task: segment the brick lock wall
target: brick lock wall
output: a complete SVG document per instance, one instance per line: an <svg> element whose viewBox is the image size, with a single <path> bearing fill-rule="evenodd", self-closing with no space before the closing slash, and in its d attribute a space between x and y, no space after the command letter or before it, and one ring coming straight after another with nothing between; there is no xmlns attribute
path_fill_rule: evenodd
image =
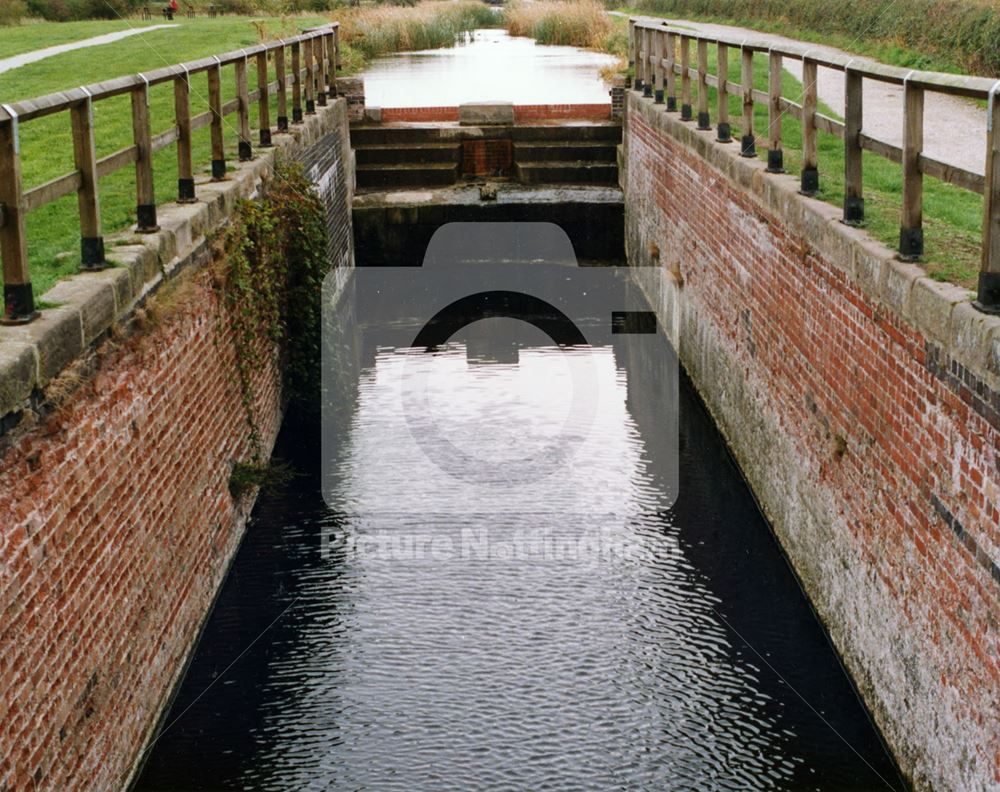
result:
<svg viewBox="0 0 1000 792"><path fill-rule="evenodd" d="M0 690L0 789L109 790L120 788L190 647L241 536L246 514L227 492L232 461L249 459L248 428L235 375L233 343L216 294L205 286L203 275L185 298L193 308L106 357L92 385L85 386L59 415L22 439L0 458L0 523L8 528L2 534L3 577L0 586ZM280 421L280 374L274 350L261 349L268 362L253 373L254 406L266 449L270 448Z"/></svg>
<svg viewBox="0 0 1000 792"><path fill-rule="evenodd" d="M250 459L249 430L235 370L235 352L223 308L205 270L192 263L170 301L181 308L140 335L99 348L96 376L85 381L59 412L0 448L0 791L43 790L65 792L121 789L129 778L180 673L241 538L250 503L235 504L227 488L233 461ZM330 108L333 131L299 154L327 203L333 266L352 266L350 202L352 165L347 140L346 109ZM276 348L261 338L259 348L266 363L252 371L253 403L265 450L270 449L281 421L281 372Z"/></svg>
<svg viewBox="0 0 1000 792"><path fill-rule="evenodd" d="M1000 399L981 376L966 368L861 284L862 265L848 273L829 239L861 232L838 228L828 209L795 223L772 207L801 199L762 200L770 192L762 172L731 179L737 168L764 168L715 149L710 156L731 171L713 167L693 132L629 91L626 131L626 230L630 261L647 290L685 365L716 418L863 695L905 771L920 789L1000 789ZM661 281L653 267L665 267L669 275Z"/></svg>

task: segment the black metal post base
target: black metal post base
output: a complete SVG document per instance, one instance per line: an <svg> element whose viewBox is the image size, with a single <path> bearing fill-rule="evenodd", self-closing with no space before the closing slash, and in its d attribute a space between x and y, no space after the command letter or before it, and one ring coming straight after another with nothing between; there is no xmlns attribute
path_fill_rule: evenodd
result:
<svg viewBox="0 0 1000 792"><path fill-rule="evenodd" d="M693 120L692 110L692 106L689 104L681 104L681 121L689 121Z"/></svg>
<svg viewBox="0 0 1000 792"><path fill-rule="evenodd" d="M659 89L654 92L654 102L657 104L662 104L664 101L664 91Z"/></svg>
<svg viewBox="0 0 1000 792"><path fill-rule="evenodd" d="M636 78L634 81L634 90L639 91L643 89L642 79Z"/></svg>
<svg viewBox="0 0 1000 792"><path fill-rule="evenodd" d="M271 131L270 129L260 129L259 132L259 145L264 148L272 146Z"/></svg>
<svg viewBox="0 0 1000 792"><path fill-rule="evenodd" d="M150 204L146 205L137 205L137 233L153 233L159 230L159 226L157 221L156 204Z"/></svg>
<svg viewBox="0 0 1000 792"><path fill-rule="evenodd" d="M922 257L924 251L923 228L900 228L899 256L900 260L912 262L917 261Z"/></svg>
<svg viewBox="0 0 1000 792"><path fill-rule="evenodd" d="M28 282L23 284L4 284L4 312L0 324L7 325L25 324L38 317L38 313L35 309L34 305L32 285Z"/></svg>
<svg viewBox="0 0 1000 792"><path fill-rule="evenodd" d="M677 100L676 96L666 96L666 110L669 112L677 112Z"/></svg>
<svg viewBox="0 0 1000 792"><path fill-rule="evenodd" d="M710 119L709 113L705 112L699 112L698 117L697 129L704 131L711 130Z"/></svg>
<svg viewBox="0 0 1000 792"><path fill-rule="evenodd" d="M299 124L303 122L303 113L301 108L293 108L292 115L292 123Z"/></svg>
<svg viewBox="0 0 1000 792"><path fill-rule="evenodd" d="M717 142L724 143L728 143L732 141L730 124L727 122L720 122L717 126Z"/></svg>
<svg viewBox="0 0 1000 792"><path fill-rule="evenodd" d="M644 98L653 98L653 88L652 84L648 83L643 83L643 94Z"/></svg>
<svg viewBox="0 0 1000 792"><path fill-rule="evenodd" d="M305 103L305 115L314 115L316 111L315 108L315 101L307 99Z"/></svg>
<svg viewBox="0 0 1000 792"><path fill-rule="evenodd" d="M213 159L211 165L212 180L215 181L224 180L226 177L226 164L224 159Z"/></svg>
<svg viewBox="0 0 1000 792"><path fill-rule="evenodd" d="M327 106L327 96L325 91L321 90L316 93L316 102L318 106Z"/></svg>
<svg viewBox="0 0 1000 792"><path fill-rule="evenodd" d="M195 184L193 178L178 178L178 203L186 204L198 201L195 194Z"/></svg>
<svg viewBox="0 0 1000 792"><path fill-rule="evenodd" d="M784 173L783 162L783 150L779 149L769 149L767 153L767 172L772 173Z"/></svg>
<svg viewBox="0 0 1000 792"><path fill-rule="evenodd" d="M860 225L864 222L864 197L845 197L844 208L844 212L842 222L847 225L855 226Z"/></svg>
<svg viewBox="0 0 1000 792"><path fill-rule="evenodd" d="M251 160L253 157L250 141L240 140L238 146L239 160L243 162Z"/></svg>
<svg viewBox="0 0 1000 792"><path fill-rule="evenodd" d="M288 132L289 126L289 120L287 116L277 116L277 129L279 133L284 133Z"/></svg>
<svg viewBox="0 0 1000 792"><path fill-rule="evenodd" d="M106 268L105 251L103 237L81 237L81 271L98 271Z"/></svg>
<svg viewBox="0 0 1000 792"><path fill-rule="evenodd" d="M818 169L814 168L808 168L801 171L800 193L807 196L815 196L819 191L819 182Z"/></svg>
<svg viewBox="0 0 1000 792"><path fill-rule="evenodd" d="M337 98L338 94L335 86L330 86L327 92L327 95L329 99L333 100Z"/></svg>
<svg viewBox="0 0 1000 792"><path fill-rule="evenodd" d="M756 158L755 139L754 135L744 135L741 140L741 147L740 156L747 158Z"/></svg>
<svg viewBox="0 0 1000 792"><path fill-rule="evenodd" d="M977 300L972 304L976 309L982 312L994 315L1000 315L1000 273L990 272L980 272L979 279Z"/></svg>

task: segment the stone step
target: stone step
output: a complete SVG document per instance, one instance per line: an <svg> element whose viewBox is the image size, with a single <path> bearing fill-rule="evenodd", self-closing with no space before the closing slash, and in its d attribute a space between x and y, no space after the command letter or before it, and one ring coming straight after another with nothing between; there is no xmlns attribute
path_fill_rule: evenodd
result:
<svg viewBox="0 0 1000 792"><path fill-rule="evenodd" d="M535 162L598 161L612 163L616 161L616 146L614 142L596 141L530 141L514 143L514 161Z"/></svg>
<svg viewBox="0 0 1000 792"><path fill-rule="evenodd" d="M434 142L414 144L360 144L355 147L357 165L374 164L416 164L458 162L461 160L461 144L457 142Z"/></svg>
<svg viewBox="0 0 1000 792"><path fill-rule="evenodd" d="M358 188L393 188L438 186L455 184L458 176L458 162L446 162L444 163L397 164L371 164L363 166L359 165L356 170L357 184Z"/></svg>
<svg viewBox="0 0 1000 792"><path fill-rule="evenodd" d="M511 139L515 141L603 141L617 144L621 141L622 131L620 123L610 121L606 122L578 122L477 127L448 124L353 125L350 132L352 147L399 144L414 145L449 142L465 139Z"/></svg>
<svg viewBox="0 0 1000 792"><path fill-rule="evenodd" d="M516 162L514 167L516 179L527 184L587 184L612 185L617 183L617 164L585 161L549 162Z"/></svg>
<svg viewBox="0 0 1000 792"><path fill-rule="evenodd" d="M511 137L515 142L538 141L603 141L616 144L621 142L622 136L622 128L620 123L615 121L605 122L576 122L514 126L511 130Z"/></svg>

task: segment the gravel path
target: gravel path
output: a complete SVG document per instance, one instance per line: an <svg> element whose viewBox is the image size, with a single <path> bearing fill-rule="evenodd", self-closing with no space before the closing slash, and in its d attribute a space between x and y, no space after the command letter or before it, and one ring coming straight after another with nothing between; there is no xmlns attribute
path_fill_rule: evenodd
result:
<svg viewBox="0 0 1000 792"><path fill-rule="evenodd" d="M985 171L986 113L973 102L961 98L927 92L925 96L924 127L924 149L928 156L979 174ZM879 140L897 145L902 144L902 86L889 85L865 79L863 94L863 129L866 134ZM842 118L844 114L844 74L821 66L818 70L818 95L820 100ZM803 45L801 41L749 29L723 25L677 20L681 24L707 33L750 37L779 44L793 43ZM806 44L809 48L819 52L856 57L858 61L869 60L829 46ZM785 68L800 81L802 76L801 61L785 60ZM802 97L787 97L798 101Z"/></svg>
<svg viewBox="0 0 1000 792"><path fill-rule="evenodd" d="M111 43L131 36L159 29L180 27L176 24L160 24L150 26L111 33L56 46L41 49L0 60L0 73L1 73L63 53L79 49Z"/></svg>

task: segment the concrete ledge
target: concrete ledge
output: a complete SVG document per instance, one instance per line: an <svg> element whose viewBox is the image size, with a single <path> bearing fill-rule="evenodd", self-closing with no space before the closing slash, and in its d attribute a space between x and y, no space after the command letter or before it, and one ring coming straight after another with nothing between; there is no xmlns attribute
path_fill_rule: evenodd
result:
<svg viewBox="0 0 1000 792"><path fill-rule="evenodd" d="M713 132L699 131L631 89L626 96L627 113L639 114L647 124L687 147L718 173L718 177L740 186L759 206L786 226L789 231L802 236L808 245L823 252L823 258L844 271L867 296L891 311L961 363L994 390L1000 390L1000 317L983 315L970 306L975 293L961 287L932 280L919 265L900 262L895 251L868 235L864 229L849 227L840 222L841 208L798 194L798 178L792 174L768 174L763 158L741 158L738 145L716 143ZM973 331L982 335L978 341L970 335Z"/></svg>
<svg viewBox="0 0 1000 792"><path fill-rule="evenodd" d="M459 123L463 125L512 125L514 121L514 106L512 102L483 102L481 103L467 103L459 106Z"/></svg>
<svg viewBox="0 0 1000 792"><path fill-rule="evenodd" d="M30 406L33 398L72 361L104 336L113 323L125 320L165 282L189 267L202 263L211 242L228 221L239 200L255 195L272 171L277 154L292 158L338 126L347 127L347 101L342 97L321 108L288 134L274 134L274 148L255 150L255 159L245 163L231 162L227 180L213 183L203 176L196 180L197 203L181 205L171 202L157 207L160 226L158 233L139 235L130 230L108 235L105 239L109 269L100 272L75 274L57 283L41 299L58 307L43 310L39 319L25 326L0 327L0 420Z"/></svg>

